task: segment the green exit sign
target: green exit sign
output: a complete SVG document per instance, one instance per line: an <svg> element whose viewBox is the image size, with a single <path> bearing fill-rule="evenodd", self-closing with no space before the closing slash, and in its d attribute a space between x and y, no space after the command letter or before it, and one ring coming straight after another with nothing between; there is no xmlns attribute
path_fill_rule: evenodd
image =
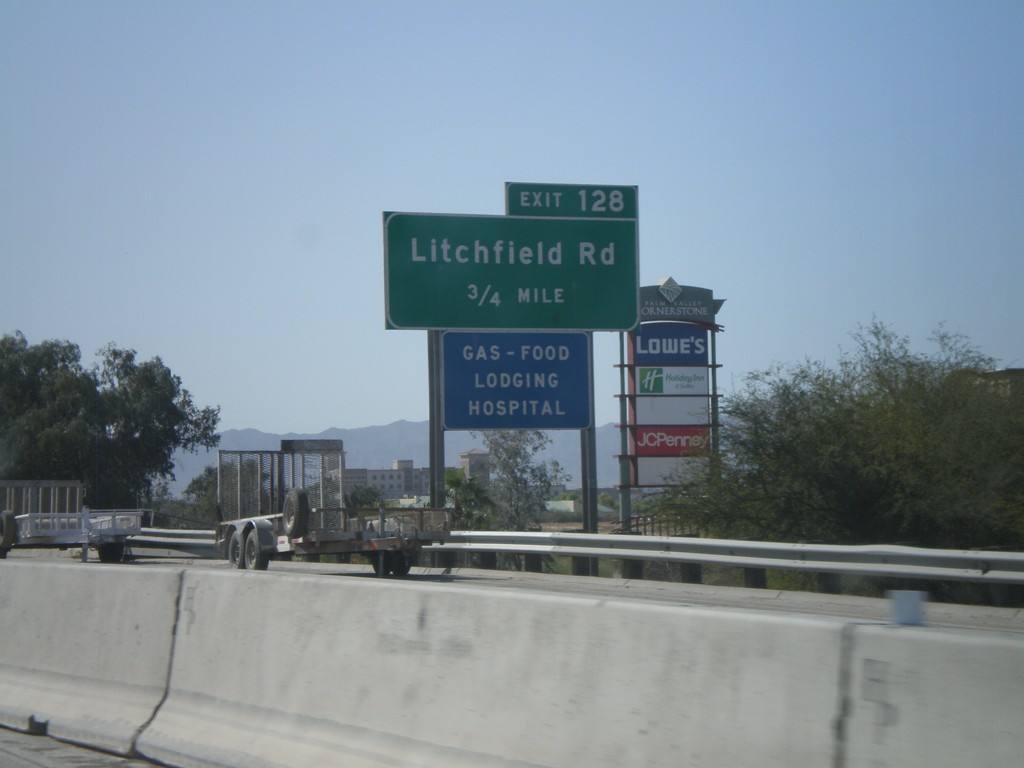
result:
<svg viewBox="0 0 1024 768"><path fill-rule="evenodd" d="M580 185L506 182L506 211L509 215L536 216L638 219L638 187L632 186Z"/></svg>
<svg viewBox="0 0 1024 768"><path fill-rule="evenodd" d="M633 330L639 318L637 238L637 221L628 219L545 218L384 212L385 307L387 327L400 329L559 330Z"/></svg>

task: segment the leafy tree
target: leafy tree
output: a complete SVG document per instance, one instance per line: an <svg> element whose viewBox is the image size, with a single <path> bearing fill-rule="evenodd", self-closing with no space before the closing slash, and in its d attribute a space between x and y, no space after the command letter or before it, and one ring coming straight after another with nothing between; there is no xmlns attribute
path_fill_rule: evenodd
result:
<svg viewBox="0 0 1024 768"><path fill-rule="evenodd" d="M79 348L69 342L49 341L30 347L22 334L0 337L0 476L9 479L86 479L85 468L92 468L94 451L92 445L100 405L97 382L94 373L81 368Z"/></svg>
<svg viewBox="0 0 1024 768"><path fill-rule="evenodd" d="M220 409L196 407L181 381L158 358L138 363L135 352L110 345L102 351L101 363L89 370L82 366L79 347L67 341L48 341L31 346L20 332L0 338L0 476L11 479L79 479L86 485L87 497L92 507L131 507L153 495L156 481L173 476L173 453L177 449L193 450L215 446L220 439L215 432Z"/></svg>
<svg viewBox="0 0 1024 768"><path fill-rule="evenodd" d="M356 485L349 492L345 494L345 502L347 507L354 508L370 508L379 507L383 500L382 494L378 488L372 486Z"/></svg>
<svg viewBox="0 0 1024 768"><path fill-rule="evenodd" d="M198 523L216 526L219 521L219 515L217 509L218 498L217 493L217 467L210 465L205 467L202 473L191 480L183 493L185 501L190 505L190 517Z"/></svg>
<svg viewBox="0 0 1024 768"><path fill-rule="evenodd" d="M855 333L856 351L842 356L835 370L813 361L750 375L744 389L723 404L722 452L701 471L683 478L659 499L660 509L692 529L716 535L775 540L844 543L901 543L956 548L995 546L1024 547L1024 397L991 373L994 362L971 347L962 337L939 330L933 337L938 350L930 356L911 352L907 341L877 322Z"/></svg>
<svg viewBox="0 0 1024 768"><path fill-rule="evenodd" d="M466 476L462 468L445 468L446 502L452 510L452 525L455 530L486 530L492 527L495 504L485 489L476 478Z"/></svg>
<svg viewBox="0 0 1024 768"><path fill-rule="evenodd" d="M490 483L491 495L496 505L496 522L500 529L521 531L536 528L555 485L565 482L566 478L557 462L544 463L535 458L551 441L543 432L535 430L489 430L480 433L490 454Z"/></svg>

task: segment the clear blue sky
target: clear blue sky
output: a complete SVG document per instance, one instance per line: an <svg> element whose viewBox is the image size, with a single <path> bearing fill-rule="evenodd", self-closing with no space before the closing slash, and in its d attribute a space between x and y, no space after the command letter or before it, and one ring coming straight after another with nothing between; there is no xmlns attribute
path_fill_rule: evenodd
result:
<svg viewBox="0 0 1024 768"><path fill-rule="evenodd" d="M93 1L0 0L0 333L24 332L31 344L57 337L78 343L88 364L107 342L162 358L201 405L220 405L223 427L302 432L427 419L426 332L384 330L382 211L501 214L506 181L638 185L641 285L669 276L726 298L718 347L721 388L726 395L751 371L808 358L833 362L857 328L877 318L924 351L937 327L962 334L1006 366L1024 367L1024 2L667 2ZM618 421L618 334L596 335L596 421Z"/></svg>

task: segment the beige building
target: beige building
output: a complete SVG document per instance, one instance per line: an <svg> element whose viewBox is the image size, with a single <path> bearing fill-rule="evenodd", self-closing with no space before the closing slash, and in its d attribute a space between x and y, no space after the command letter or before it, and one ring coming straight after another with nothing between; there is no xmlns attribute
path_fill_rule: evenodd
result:
<svg viewBox="0 0 1024 768"><path fill-rule="evenodd" d="M430 492L430 469L426 467L416 468L412 459L395 459L390 469L345 468L344 473L344 488L348 491L355 487L372 487L379 491L384 499L395 499L410 497L428 496ZM466 476L474 478L482 485L486 486L489 481L489 451L474 449L460 454L461 466Z"/></svg>

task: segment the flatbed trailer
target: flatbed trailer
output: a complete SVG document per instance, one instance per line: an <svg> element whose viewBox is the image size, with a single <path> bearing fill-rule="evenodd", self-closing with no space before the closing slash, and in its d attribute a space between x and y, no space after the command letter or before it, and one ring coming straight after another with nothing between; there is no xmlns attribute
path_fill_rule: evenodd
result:
<svg viewBox="0 0 1024 768"><path fill-rule="evenodd" d="M359 509L344 506L344 449L342 440L281 440L281 450L218 451L218 513L220 517L216 538L218 549L234 568L265 570L273 559L295 556L364 555L379 575L406 575L417 560L422 547L444 539L451 525L448 509L391 508Z"/></svg>
<svg viewBox="0 0 1024 768"><path fill-rule="evenodd" d="M122 562L130 535L140 534L143 510L92 510L83 504L84 490L80 482L63 480L34 481L0 480L0 559L4 559L11 549L56 548L64 550L75 547L81 547L83 561L87 560L90 548L95 548L102 563Z"/></svg>

